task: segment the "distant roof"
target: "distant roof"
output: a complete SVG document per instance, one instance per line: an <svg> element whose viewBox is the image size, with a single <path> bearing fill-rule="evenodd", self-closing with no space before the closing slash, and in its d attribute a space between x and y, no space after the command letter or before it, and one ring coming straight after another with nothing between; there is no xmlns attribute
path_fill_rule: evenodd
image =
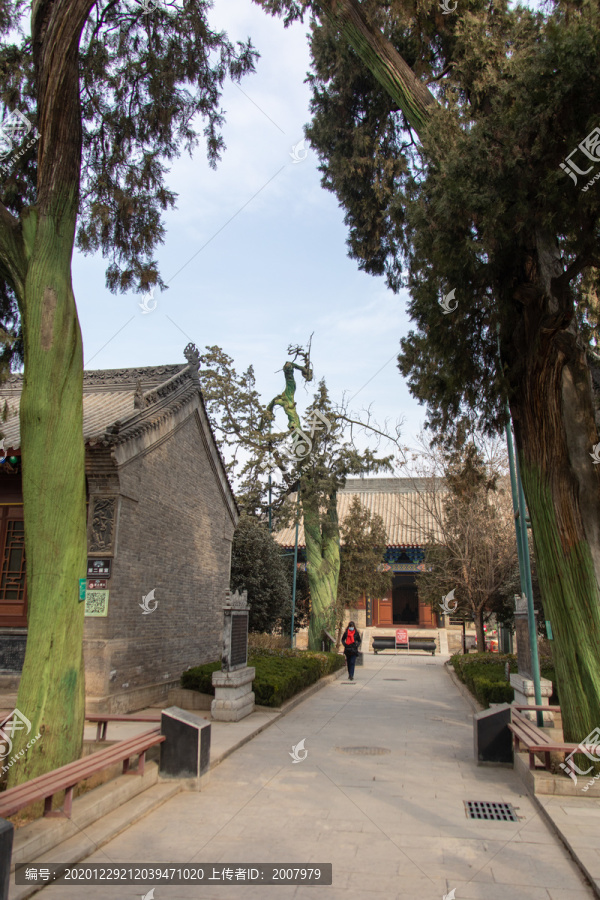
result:
<svg viewBox="0 0 600 900"><path fill-rule="evenodd" d="M428 535L434 538L440 535L432 511L440 501L441 494L446 491L442 479L423 478L348 478L344 488L338 491L337 502L338 519L341 525L349 512L353 497L358 496L361 504L382 517L386 531L388 547L406 547L423 546ZM295 524L272 535L279 544L286 547L293 547L295 542ZM305 547L303 520L299 526L299 546Z"/></svg>
<svg viewBox="0 0 600 900"><path fill-rule="evenodd" d="M443 480L439 479L421 477L409 478L368 478L347 478L344 488L340 489L340 493L362 493L371 492L394 493L414 493L418 491L433 491L437 482L437 490L440 490Z"/></svg>

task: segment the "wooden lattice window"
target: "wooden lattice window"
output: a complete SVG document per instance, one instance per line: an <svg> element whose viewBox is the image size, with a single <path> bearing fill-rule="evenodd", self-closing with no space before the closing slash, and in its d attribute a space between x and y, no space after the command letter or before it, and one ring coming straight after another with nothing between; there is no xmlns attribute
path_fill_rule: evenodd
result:
<svg viewBox="0 0 600 900"><path fill-rule="evenodd" d="M0 626L10 625L21 626L27 626L25 551L24 546L24 524L21 513L18 518L13 516L13 511L4 508L0 517Z"/></svg>

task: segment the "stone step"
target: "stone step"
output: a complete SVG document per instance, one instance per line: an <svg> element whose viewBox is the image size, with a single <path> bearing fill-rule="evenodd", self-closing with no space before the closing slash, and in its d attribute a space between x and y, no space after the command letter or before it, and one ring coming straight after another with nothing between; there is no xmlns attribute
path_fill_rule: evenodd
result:
<svg viewBox="0 0 600 900"><path fill-rule="evenodd" d="M42 819L15 832L12 864L24 862L40 865L59 862L73 864L84 860L131 825L159 807L182 789L180 781L157 781L157 766L150 762L143 779L133 776L123 776L73 801L73 814L71 819ZM12 874L8 900L22 900L40 889L35 885L15 885ZM45 852L36 854L29 849L35 845L36 840L27 840L26 830L34 833L36 825L38 842L42 831L45 830ZM130 788L135 777L141 791L131 798ZM102 802L96 806L91 796L103 792ZM155 781L150 787L144 787L142 782ZM50 829L54 834L54 839L47 833ZM96 817L90 821L90 815Z"/></svg>

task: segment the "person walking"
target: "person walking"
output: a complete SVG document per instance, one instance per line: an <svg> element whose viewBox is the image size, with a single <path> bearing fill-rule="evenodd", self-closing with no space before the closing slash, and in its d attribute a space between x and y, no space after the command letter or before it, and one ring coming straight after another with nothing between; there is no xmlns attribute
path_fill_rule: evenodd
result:
<svg viewBox="0 0 600 900"><path fill-rule="evenodd" d="M361 636L355 627L355 623L351 620L342 637L342 643L344 646L344 651L346 658L349 680L354 681L354 671L361 641Z"/></svg>

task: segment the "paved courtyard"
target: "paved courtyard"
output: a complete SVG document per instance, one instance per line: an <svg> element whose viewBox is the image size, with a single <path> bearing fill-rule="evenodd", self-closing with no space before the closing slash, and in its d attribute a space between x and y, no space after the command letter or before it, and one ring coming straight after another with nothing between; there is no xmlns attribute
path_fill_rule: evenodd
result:
<svg viewBox="0 0 600 900"><path fill-rule="evenodd" d="M88 886L77 889L87 900L139 898L154 888L153 900L284 898L337 900L370 897L392 900L441 900L447 894L459 900L579 900L594 896L562 845L543 822L512 770L474 766L472 712L450 679L439 656L368 655L353 684L341 678L315 694L231 755L211 772L209 786L201 793L182 792L99 850L86 863L258 863L304 864L333 863L333 886L259 886L240 883L215 886ZM520 817L517 823L468 820L464 805L467 800L512 802ZM43 890L44 900L74 896L73 890L55 884ZM308 756L295 764L289 753L302 739Z"/></svg>

